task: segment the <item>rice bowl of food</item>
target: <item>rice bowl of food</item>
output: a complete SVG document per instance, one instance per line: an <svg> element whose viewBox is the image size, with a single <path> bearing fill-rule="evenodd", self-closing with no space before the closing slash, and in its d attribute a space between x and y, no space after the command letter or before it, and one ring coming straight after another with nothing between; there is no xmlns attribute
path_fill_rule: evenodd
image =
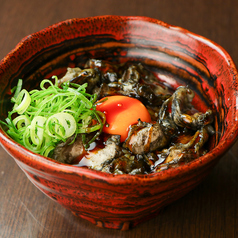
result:
<svg viewBox="0 0 238 238"><path fill-rule="evenodd" d="M102 16L82 19L72 19L55 24L23 39L0 63L1 102L0 109L1 122L0 139L2 145L36 186L48 196L77 215L101 227L126 230L158 214L161 208L180 198L201 182L235 141L237 136L237 111L236 107L237 87L237 70L232 60L226 51L213 42L179 27L172 26L158 20L145 17Z"/></svg>

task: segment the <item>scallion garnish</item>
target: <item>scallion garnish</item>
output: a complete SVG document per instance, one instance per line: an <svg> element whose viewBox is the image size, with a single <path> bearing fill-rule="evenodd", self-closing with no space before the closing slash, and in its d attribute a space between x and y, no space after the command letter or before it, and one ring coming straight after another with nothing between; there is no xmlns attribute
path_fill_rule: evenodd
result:
<svg viewBox="0 0 238 238"><path fill-rule="evenodd" d="M8 127L7 133L16 141L24 146L28 149L36 153L46 156L50 156L56 145L61 141L65 141L70 137L82 133L88 133L95 132L94 140L101 133L105 120L105 115L96 110L95 102L96 100L96 95L91 95L86 92L87 83L81 85L65 82L58 87L58 78L53 76L55 83L47 79L43 80L40 85L40 90L35 89L28 92L26 89L22 89L22 80L20 79L15 89L15 93L11 100L14 104L12 111L9 112L5 122L0 121Z"/></svg>

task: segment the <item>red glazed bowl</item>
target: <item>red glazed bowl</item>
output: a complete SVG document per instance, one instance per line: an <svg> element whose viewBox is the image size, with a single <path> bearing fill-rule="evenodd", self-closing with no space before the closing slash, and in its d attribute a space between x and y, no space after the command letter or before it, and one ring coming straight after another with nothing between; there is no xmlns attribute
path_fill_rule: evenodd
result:
<svg viewBox="0 0 238 238"><path fill-rule="evenodd" d="M209 153L187 164L160 172L147 175L114 175L59 163L29 151L9 138L5 132L5 127L0 128L0 142L7 152L11 155L33 184L48 196L75 214L101 227L126 230L158 214L161 208L180 198L201 182L222 156L236 140L238 129L237 95L238 96L237 71L232 60L225 50L209 40L178 27L172 26L158 20L142 17L101 16L82 19L73 19L58 23L24 38L0 63L0 119L4 120L7 116L7 111L11 108L9 90L15 86L19 78L23 79L24 87L28 89L37 87L42 79L55 75L62 76L68 66L72 67L82 64L89 58L107 59L113 62L135 61L144 63L168 86L174 89L180 85L188 85L197 93L194 102L197 108L202 111L211 108L215 114L215 127L216 133L209 145Z"/></svg>

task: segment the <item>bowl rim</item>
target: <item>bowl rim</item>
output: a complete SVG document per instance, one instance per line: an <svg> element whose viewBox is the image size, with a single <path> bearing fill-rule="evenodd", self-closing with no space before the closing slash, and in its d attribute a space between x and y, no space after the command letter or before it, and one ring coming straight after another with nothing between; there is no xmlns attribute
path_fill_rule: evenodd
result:
<svg viewBox="0 0 238 238"><path fill-rule="evenodd" d="M54 173L61 173L83 175L89 178L96 178L113 184L124 183L131 183L132 181L141 182L160 180L165 180L168 178L173 178L180 174L186 173L189 171L198 169L204 165L214 161L216 157L221 157L235 142L238 135L238 120L237 123L232 125L229 132L229 135L221 140L218 145L206 154L186 164L173 168L159 172L149 174L137 175L131 175L125 174L121 175L117 175L70 165L57 162L52 159L44 157L40 155L30 151L23 146L19 144L9 137L0 126L0 141L4 149L10 154L8 150L4 147L4 143L10 144L14 150L22 153L29 161L33 162L34 166L39 165L49 172ZM31 34L23 38L0 62L0 67L5 64L14 57L14 54L20 51L21 46L25 44L29 44L30 42L41 34L48 32L66 25L70 25L75 22L102 20L107 20L140 21L153 23L170 29L189 36L207 45L220 53L222 56L229 64L230 71L233 72L233 77L238 81L238 73L235 65L229 54L219 45L211 40L178 26L171 25L159 20L153 18L142 16L127 16L105 15L103 16L98 16L82 18L74 18L65 20L51 25L37 32Z"/></svg>

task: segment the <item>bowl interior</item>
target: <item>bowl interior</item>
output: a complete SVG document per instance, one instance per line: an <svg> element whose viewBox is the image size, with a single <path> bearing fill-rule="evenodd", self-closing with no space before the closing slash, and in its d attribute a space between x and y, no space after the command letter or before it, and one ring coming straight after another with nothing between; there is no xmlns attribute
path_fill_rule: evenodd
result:
<svg viewBox="0 0 238 238"><path fill-rule="evenodd" d="M236 83L237 75L235 67L229 56L221 47L210 41L180 28L168 25L157 20L140 17L126 17L106 16L87 19L73 19L59 23L31 35L23 39L12 52L1 61L0 68L0 119L4 121L11 106L10 99L10 90L16 85L19 78L23 79L24 87L28 89L37 88L41 80L56 75L60 77L65 74L67 67L82 67L87 60L91 58L108 60L115 63L132 62L140 62L150 69L164 85L174 89L181 85L189 85L196 94L193 103L197 109L204 112L209 108L213 110L215 117L214 125L216 133L208 145L210 151L227 138L229 139L222 143L218 153L224 153L227 148L233 144L237 133L237 120L236 103L237 87ZM0 130L4 137L4 131Z"/></svg>

